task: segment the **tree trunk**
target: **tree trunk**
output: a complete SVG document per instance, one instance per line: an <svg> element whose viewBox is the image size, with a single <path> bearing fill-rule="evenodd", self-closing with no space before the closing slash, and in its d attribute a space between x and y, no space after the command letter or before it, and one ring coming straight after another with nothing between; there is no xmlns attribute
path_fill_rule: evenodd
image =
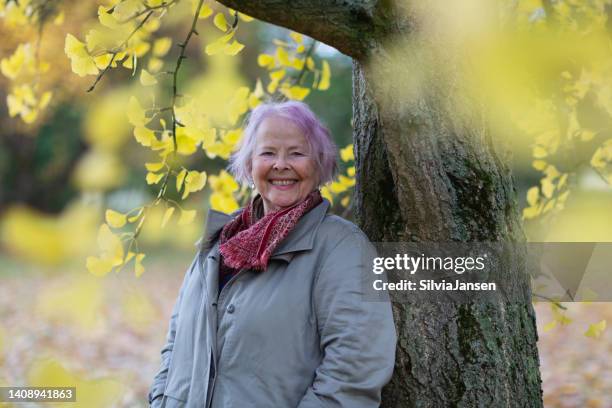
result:
<svg viewBox="0 0 612 408"><path fill-rule="evenodd" d="M224 4L258 18L302 32L331 45L354 58L353 81L353 105L356 172L355 210L358 223L373 242L461 242L522 241L523 234L516 204L516 194L505 156L490 134L484 109L472 109L467 116L454 110L459 106L452 103L459 77L452 53L433 63L443 65L447 75L441 78L429 72L424 73L420 92L406 92L402 80L415 75L413 68L390 44L416 38L413 58L431 58L418 52L426 47L415 33L419 24L410 10L397 10L390 1L333 1L313 0L289 1L271 0L249 1L221 0ZM535 318L524 260L519 250L493 271L500 280L512 281L507 298L498 297L494 302L448 303L393 303L398 335L395 372L391 382L383 392L383 407L542 407ZM478 101L463 101L474 108ZM406 1L402 7L412 7Z"/></svg>

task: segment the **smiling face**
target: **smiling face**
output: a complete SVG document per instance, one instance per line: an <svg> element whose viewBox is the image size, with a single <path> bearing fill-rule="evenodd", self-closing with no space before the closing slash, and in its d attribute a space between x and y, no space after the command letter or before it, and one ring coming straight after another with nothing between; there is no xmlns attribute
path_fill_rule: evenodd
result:
<svg viewBox="0 0 612 408"><path fill-rule="evenodd" d="M257 130L255 147L252 157L252 168L251 175L254 183L263 200L265 213L290 207L302 200L317 187L318 179L317 167L309 145L300 128L285 118L272 116L263 120Z"/></svg>

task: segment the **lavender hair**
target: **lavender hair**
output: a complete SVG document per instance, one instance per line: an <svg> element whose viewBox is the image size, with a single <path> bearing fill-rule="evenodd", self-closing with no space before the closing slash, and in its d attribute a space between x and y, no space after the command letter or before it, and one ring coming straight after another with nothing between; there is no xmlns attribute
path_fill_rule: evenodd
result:
<svg viewBox="0 0 612 408"><path fill-rule="evenodd" d="M336 174L337 168L336 158L337 154L337 148L331 138L330 132L320 121L312 111L305 103L293 101L278 103L267 103L258 105L249 115L240 145L230 158L229 170L239 182L247 184L252 182L251 172L252 168L252 156L256 143L257 129L264 119L271 117L281 117L290 121L301 129L314 155L318 170L319 186L323 185L332 180Z"/></svg>

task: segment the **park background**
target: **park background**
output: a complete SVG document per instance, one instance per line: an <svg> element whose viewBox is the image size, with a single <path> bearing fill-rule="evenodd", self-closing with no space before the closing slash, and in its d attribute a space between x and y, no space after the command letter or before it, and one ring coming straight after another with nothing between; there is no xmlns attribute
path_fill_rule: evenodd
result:
<svg viewBox="0 0 612 408"><path fill-rule="evenodd" d="M78 42L87 42L85 33L101 24L112 31L114 22L98 22L99 4L110 6L112 2L50 2L0 1L1 71L0 80L0 385L22 386L73 383L77 385L80 407L146 407L146 393L158 366L170 312L186 267L191 262L209 207L230 211L246 199L245 192L223 171L229 152L240 136L228 130L239 125L246 111L270 95L306 101L329 127L340 149L341 177L327 189L336 213L351 219L352 156L351 137L351 59L332 48L274 26L238 15L214 2L198 21L198 35L187 45L178 84L197 111L204 112L219 130L210 140L205 137L184 145L180 165L194 172L191 193L169 192L169 199L147 209L132 260L104 269L104 250L112 239L99 228L106 221L116 233L141 220L125 221L141 213L138 209L156 200L161 185L157 153L143 135L134 137L134 97L143 105L172 97L171 79L159 72L172 69L181 50L177 45L189 31L194 4L188 0L172 6L160 25L131 45L134 57L128 56L102 76L92 92L86 92L109 61L104 55L91 66ZM573 87L602 87L596 101L577 110L578 132L587 149L570 148L583 156L569 171L555 174L545 162L548 153L538 150L538 135L549 132L558 118L551 118L546 104L529 106L532 117L513 123L513 169L520 209L525 209L525 227L529 240L556 242L609 242L612 237L612 189L606 176L612 157L610 139L610 100L610 84L577 77ZM545 407L604 407L612 405L612 335L605 327L612 317L610 303L535 302ZM572 2L552 2L559 14L581 15L580 24L606 24L610 9L601 1L601 15L590 16ZM544 4L529 0L519 7L527 24L540 25L544 19ZM221 35L236 29L235 37L207 49ZM284 64L287 78L277 77L276 90L269 86ZM524 55L533 57L542 50L535 46ZM563 52L569 56L577 50L569 45ZM565 189L558 181L566 174ZM565 70L558 73L570 82Z"/></svg>

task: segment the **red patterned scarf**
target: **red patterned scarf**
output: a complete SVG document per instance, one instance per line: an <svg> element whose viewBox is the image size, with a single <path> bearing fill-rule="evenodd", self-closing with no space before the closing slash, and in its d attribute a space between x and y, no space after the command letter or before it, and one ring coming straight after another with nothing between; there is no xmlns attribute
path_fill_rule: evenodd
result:
<svg viewBox="0 0 612 408"><path fill-rule="evenodd" d="M268 213L258 220L257 213L262 213L263 201L260 196L256 197L238 216L224 226L220 235L220 252L222 256L221 269L226 271L227 267L236 270L245 268L264 271L267 267L268 261L273 252L292 230L303 215L322 202L320 191L314 190L305 199L291 207Z"/></svg>

